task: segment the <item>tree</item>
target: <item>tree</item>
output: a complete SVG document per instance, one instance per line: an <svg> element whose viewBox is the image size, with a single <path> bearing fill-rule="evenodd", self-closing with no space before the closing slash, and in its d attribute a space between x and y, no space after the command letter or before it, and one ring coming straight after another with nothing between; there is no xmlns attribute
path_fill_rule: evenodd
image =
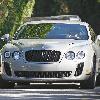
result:
<svg viewBox="0 0 100 100"><path fill-rule="evenodd" d="M8 14L4 20L2 24L1 32L2 34L9 33L12 35L13 35L16 30L20 25L21 24L23 23L24 19L24 18L28 17L32 17L31 16L33 9L33 7L35 3L35 0L6 0L7 5L6 3L5 5L7 9L8 13ZM3 2L2 6L4 4Z"/></svg>

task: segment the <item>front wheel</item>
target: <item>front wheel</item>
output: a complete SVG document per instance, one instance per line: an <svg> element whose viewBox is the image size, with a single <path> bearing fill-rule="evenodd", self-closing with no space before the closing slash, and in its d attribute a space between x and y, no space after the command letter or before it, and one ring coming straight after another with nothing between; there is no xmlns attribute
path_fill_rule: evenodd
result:
<svg viewBox="0 0 100 100"><path fill-rule="evenodd" d="M3 89L13 89L15 85L16 84L8 81L3 80L0 74L0 88Z"/></svg>
<svg viewBox="0 0 100 100"><path fill-rule="evenodd" d="M94 77L96 76L91 77L90 79L82 81L81 83L80 81L80 87L83 89L94 89L95 87L95 82L96 84L95 79Z"/></svg>
<svg viewBox="0 0 100 100"><path fill-rule="evenodd" d="M90 78L87 80L85 80L80 83L80 87L84 89L91 89L95 88L96 82L96 55L94 55L93 60L93 67Z"/></svg>
<svg viewBox="0 0 100 100"><path fill-rule="evenodd" d="M8 81L2 80L0 77L0 88L3 89L13 89L15 85L16 84Z"/></svg>
<svg viewBox="0 0 100 100"><path fill-rule="evenodd" d="M96 86L100 86L100 73L97 77L96 82Z"/></svg>

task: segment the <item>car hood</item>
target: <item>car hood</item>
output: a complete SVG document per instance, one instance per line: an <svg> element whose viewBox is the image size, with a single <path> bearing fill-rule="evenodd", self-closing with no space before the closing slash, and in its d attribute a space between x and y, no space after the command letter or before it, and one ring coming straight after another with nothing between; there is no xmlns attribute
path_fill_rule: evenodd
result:
<svg viewBox="0 0 100 100"><path fill-rule="evenodd" d="M80 40L66 39L21 39L19 40L15 40L13 41L13 45L17 46L18 48L22 50L22 49L25 50L29 49L28 50L30 49L33 50L53 50L62 51L66 52L64 51L70 48L76 47L77 46L81 46L88 45L89 44L88 40Z"/></svg>

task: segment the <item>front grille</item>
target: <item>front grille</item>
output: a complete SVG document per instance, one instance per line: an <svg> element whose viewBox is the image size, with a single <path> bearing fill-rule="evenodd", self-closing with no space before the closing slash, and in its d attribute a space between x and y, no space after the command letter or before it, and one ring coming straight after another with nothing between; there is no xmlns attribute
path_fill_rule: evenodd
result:
<svg viewBox="0 0 100 100"><path fill-rule="evenodd" d="M31 62L55 62L59 61L61 53L60 51L50 50L29 50L31 51L26 51L25 54L26 61Z"/></svg>
<svg viewBox="0 0 100 100"><path fill-rule="evenodd" d="M37 72L33 71L15 71L15 76L20 77L34 78L56 78L69 77L71 75L72 71L67 71L55 72L57 71L53 72L39 72L35 71Z"/></svg>

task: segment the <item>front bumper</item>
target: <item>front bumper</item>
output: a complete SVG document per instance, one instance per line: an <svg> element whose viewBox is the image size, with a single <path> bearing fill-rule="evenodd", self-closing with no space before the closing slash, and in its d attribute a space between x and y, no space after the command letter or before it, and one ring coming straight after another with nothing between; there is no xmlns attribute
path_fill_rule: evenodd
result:
<svg viewBox="0 0 100 100"><path fill-rule="evenodd" d="M79 82L84 80L88 80L90 76L91 73L86 74L85 72L84 74L84 62L73 63L73 64L72 66L72 64L68 66L71 66L67 68L66 66L66 69L64 64L64 66L60 64L51 64L53 63L49 64L45 63L46 64L41 63L43 64L24 64L26 65L16 64L7 62L3 62L5 63L2 63L2 78L5 80L16 82L28 81L29 82L51 82L55 83L64 82ZM80 69L80 71L76 68L79 67ZM34 75L34 73L35 71L35 74L38 73L38 75ZM26 75L26 72L30 72L29 74L27 73ZM15 72L20 72L16 74ZM46 73L50 73L49 75ZM56 66L59 65L61 66ZM21 74L19 73L22 72ZM31 76L33 75L34 77ZM74 67L72 67L73 65ZM78 66L75 66L76 65ZM73 68L70 68L71 67ZM81 67L83 68L80 68Z"/></svg>
<svg viewBox="0 0 100 100"><path fill-rule="evenodd" d="M63 83L76 82L80 82L84 80L88 80L90 77L90 75L86 75L83 77L79 77L65 78L67 77L59 78L31 78L19 77L21 78L15 77L7 77L6 75L2 75L2 78L5 80L13 82L31 82L38 83L36 82L41 83L49 82L56 83Z"/></svg>

